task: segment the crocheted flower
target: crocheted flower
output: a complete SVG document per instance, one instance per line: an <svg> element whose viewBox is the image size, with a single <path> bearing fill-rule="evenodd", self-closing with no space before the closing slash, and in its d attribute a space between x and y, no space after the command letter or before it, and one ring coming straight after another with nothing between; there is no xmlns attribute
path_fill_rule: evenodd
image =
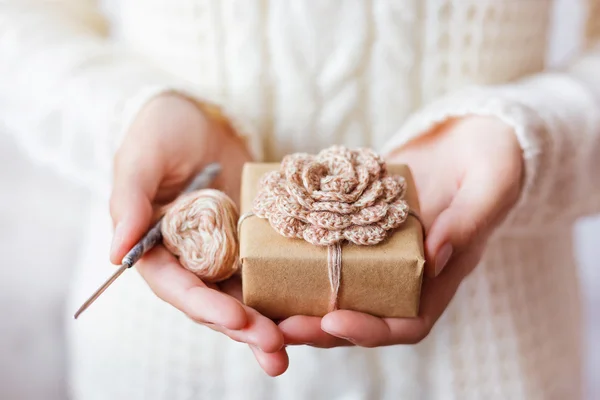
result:
<svg viewBox="0 0 600 400"><path fill-rule="evenodd" d="M374 245L384 240L390 230L395 229L406 220L410 208L403 198L407 184L403 177L388 175L384 161L373 151L363 148L352 150L339 146L334 146L314 155L300 153L289 155L283 159L280 170L268 173L261 179L259 191L254 203L254 213L261 218L266 218L278 233L288 238L301 238L314 245L329 246L345 240L360 245Z"/></svg>

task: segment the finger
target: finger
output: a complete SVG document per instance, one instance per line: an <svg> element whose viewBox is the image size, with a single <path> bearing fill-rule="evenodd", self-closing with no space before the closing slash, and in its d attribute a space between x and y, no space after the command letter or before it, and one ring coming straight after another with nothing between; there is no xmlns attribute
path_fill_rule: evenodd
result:
<svg viewBox="0 0 600 400"><path fill-rule="evenodd" d="M255 310L247 306L243 306L246 312L248 323L243 329L231 333L230 337L243 342L251 344L257 347L262 351L266 353L273 353L281 350L284 346L284 338L282 333L275 323Z"/></svg>
<svg viewBox="0 0 600 400"><path fill-rule="evenodd" d="M137 269L154 293L160 298L186 314L193 320L203 323L210 323L234 330L243 329L248 323L248 317L245 309L237 300L216 290L208 288L197 276L181 267L176 259L164 247L159 246L146 254L136 265Z"/></svg>
<svg viewBox="0 0 600 400"><path fill-rule="evenodd" d="M440 274L453 255L459 254L467 249L472 243L484 240L491 232L493 228L497 223L499 218L506 210L504 206L505 188L496 184L481 174L474 173L465 178L456 195L448 207L439 214L428 233L425 245L427 262L426 267L426 272L429 277L434 277Z"/></svg>
<svg viewBox="0 0 600 400"><path fill-rule="evenodd" d="M284 373L287 369L289 365L289 360L288 355L285 349L282 349L274 353L264 353L259 349L251 345L250 347L256 359L261 367L268 375L273 377L278 376Z"/></svg>
<svg viewBox="0 0 600 400"><path fill-rule="evenodd" d="M392 320L378 318L370 315L354 311L344 310L340 310L329 314L324 317L322 323L322 329L332 335L346 340L359 346L366 347L372 347L403 343L414 343L420 339L419 335L422 331L424 322L420 318L410 319L409 318ZM393 331L390 322L394 325L395 331Z"/></svg>
<svg viewBox="0 0 600 400"><path fill-rule="evenodd" d="M115 229L110 255L111 262L119 265L125 255L141 238L148 229L152 221L153 211L152 203L159 185L162 178L162 171L158 157L150 157L150 153L144 153L138 149L130 150L126 147L121 150L116 158L113 185L110 201L110 211Z"/></svg>
<svg viewBox="0 0 600 400"><path fill-rule="evenodd" d="M227 294L237 299L241 303L243 304L241 274L234 274L233 276L225 281L218 284L218 286L222 292Z"/></svg>
<svg viewBox="0 0 600 400"><path fill-rule="evenodd" d="M308 316L294 316L284 320L278 324L279 328L283 334L286 344L293 345L299 345L303 344L321 348L329 348L343 346L350 346L353 344L338 337L332 335L324 331L321 327L321 318Z"/></svg>
<svg viewBox="0 0 600 400"><path fill-rule="evenodd" d="M440 141L446 141L445 137L437 135L438 128L428 134L418 137L388 154L389 162L396 164L404 164L409 165L420 201L419 213L422 221L428 231L436 217L449 206L458 189L458 179L439 179L439 175L432 174L432 171L446 171L448 167L448 157L439 157ZM450 125L448 123L442 126Z"/></svg>
<svg viewBox="0 0 600 400"><path fill-rule="evenodd" d="M234 340L252 344L258 347L263 351L269 353L275 352L281 349L284 344L284 338L283 334L276 324L270 319L264 316L257 311L250 307L243 305L245 311L248 319L247 325L241 330L229 332L223 332ZM219 284L221 290L241 302L241 279L239 275L235 276Z"/></svg>
<svg viewBox="0 0 600 400"><path fill-rule="evenodd" d="M223 327L211 326L213 329L225 334L235 341L251 344L268 353L276 352L282 348L284 344L284 337L281 331L274 322L250 307L243 305L242 306L246 314L247 322L245 326L241 329L233 330ZM241 282L239 277L234 277L214 288L220 287L223 292L236 299L241 297Z"/></svg>
<svg viewBox="0 0 600 400"><path fill-rule="evenodd" d="M426 279L423 285L419 317L415 318L378 318L370 315L357 312L344 310L336 311L325 316L322 321L322 329L334 336L343 338L357 345L365 347L371 347L401 344L414 344L419 342L427 336L437 321L448 306L464 278L478 261L483 249L483 245L476 245L473 250L463 254L453 260L450 266L434 279Z"/></svg>
<svg viewBox="0 0 600 400"><path fill-rule="evenodd" d="M433 279L425 279L423 284L420 308L420 319L424 329L421 333L425 336L437 321L448 306L463 280L479 261L483 246L476 243L469 251L462 253L453 259L440 275Z"/></svg>
<svg viewBox="0 0 600 400"><path fill-rule="evenodd" d="M249 322L247 326L241 331L234 334L244 334L246 339L245 342L254 344L266 352L271 352L280 350L285 343L283 334L277 324L270 319L264 316L252 308L244 305ZM238 275L237 275L220 284L219 285L222 291L237 299L242 303L241 277Z"/></svg>

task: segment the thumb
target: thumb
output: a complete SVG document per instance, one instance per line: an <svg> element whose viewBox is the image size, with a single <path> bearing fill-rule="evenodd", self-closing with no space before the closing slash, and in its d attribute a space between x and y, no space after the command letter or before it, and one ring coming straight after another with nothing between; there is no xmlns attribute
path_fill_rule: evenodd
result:
<svg viewBox="0 0 600 400"><path fill-rule="evenodd" d="M427 237L425 246L427 262L427 276L434 277L439 275L453 255L457 255L467 250L473 245L481 242L487 238L502 212L504 192L490 180L472 175L471 177L466 177L461 186L448 207L440 213L433 223Z"/></svg>
<svg viewBox="0 0 600 400"><path fill-rule="evenodd" d="M110 212L115 229L110 252L110 261L115 264L120 264L124 256L141 238L148 229L152 221L153 213L153 201L162 177L161 170L156 159L150 161L147 157L133 156L129 154L125 157L116 156L113 186L110 201Z"/></svg>

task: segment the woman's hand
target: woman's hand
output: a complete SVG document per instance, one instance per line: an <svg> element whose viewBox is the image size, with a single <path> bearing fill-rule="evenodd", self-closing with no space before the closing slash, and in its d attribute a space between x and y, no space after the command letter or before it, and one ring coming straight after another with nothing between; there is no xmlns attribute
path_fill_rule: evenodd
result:
<svg viewBox="0 0 600 400"><path fill-rule="evenodd" d="M414 319L378 318L358 312L343 310L333 312L322 318L295 316L281 322L279 326L289 344L309 344L320 347L329 347L352 344L369 347L399 344L414 344L425 338L446 308L462 281L479 263L487 240L517 201L520 193L523 167L521 149L512 129L495 118L469 117L446 123L427 135L390 154L389 163L407 163L413 172L421 204L421 213L427 232L425 247L427 276L423 285L420 316Z"/></svg>
<svg viewBox="0 0 600 400"><path fill-rule="evenodd" d="M172 201L204 166L213 162L219 162L223 169L213 186L228 193L234 200L238 200L242 165L251 158L245 145L221 124L207 115L193 102L177 95L162 95L153 100L143 108L133 123L115 157L114 187L111 198L111 214L115 227L115 231L110 259L113 263L120 264L123 257L148 229L159 207ZM174 306L195 321L225 334L234 340L249 343L262 368L270 375L278 375L285 371L288 361L281 332L273 322L240 302L241 294L241 284L233 279L219 285L207 285L192 273L184 269L164 247L158 245L135 266L157 296Z"/></svg>

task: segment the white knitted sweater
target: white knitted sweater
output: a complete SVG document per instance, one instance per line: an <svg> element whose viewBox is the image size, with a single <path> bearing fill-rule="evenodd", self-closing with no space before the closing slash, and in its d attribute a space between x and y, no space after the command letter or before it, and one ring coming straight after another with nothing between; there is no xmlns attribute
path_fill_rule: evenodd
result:
<svg viewBox="0 0 600 400"><path fill-rule="evenodd" d="M135 271L125 275L76 324L69 318L72 397L85 400L232 399L574 399L580 396L580 330L579 295L571 239L571 225L576 217L600 210L600 52L590 49L563 71L543 72L551 0L544 0L243 0L124 0L111 5L114 40L106 39L106 20L92 0L3 0L0 4L0 121L33 157L96 191L86 237L73 283L67 315L109 274L107 257L111 231L106 204L112 154L135 112L151 97L165 90L178 90L222 106L251 140L256 157L274 160L291 151L315 151L330 144L365 145L388 150L429 129L434 123L454 115L485 114L498 116L515 128L526 158L526 183L521 201L491 243L482 263L463 285L448 310L427 339L418 345L371 349L347 348L324 350L301 347L290 349L291 367L281 378L266 378L246 348L191 322L178 312L155 298ZM580 33L590 39L600 34L600 1L588 0L590 21Z"/></svg>

